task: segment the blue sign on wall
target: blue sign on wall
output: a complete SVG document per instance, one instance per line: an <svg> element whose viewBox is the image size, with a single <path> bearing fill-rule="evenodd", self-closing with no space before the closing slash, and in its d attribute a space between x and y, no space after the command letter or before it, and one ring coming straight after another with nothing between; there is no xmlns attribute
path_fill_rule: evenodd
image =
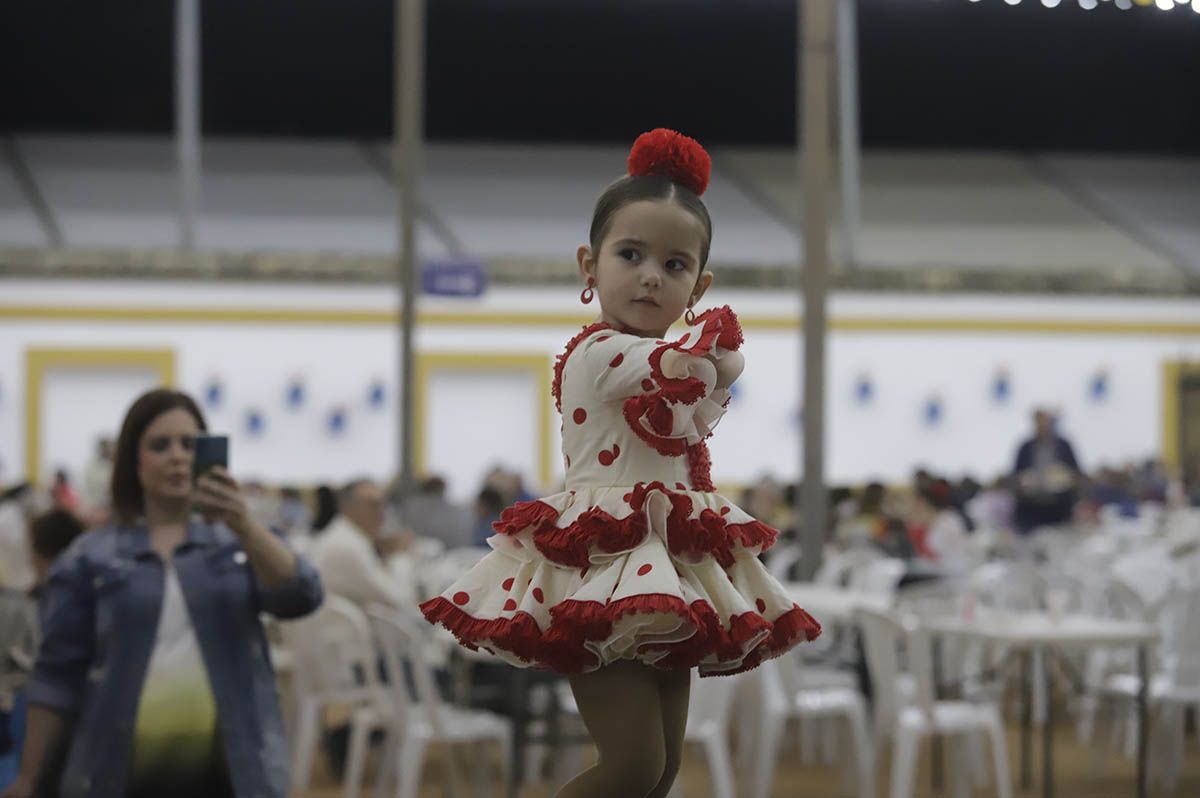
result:
<svg viewBox="0 0 1200 798"><path fill-rule="evenodd" d="M483 294L487 285L487 277L484 265L477 261L431 261L423 264L421 272L421 288L424 293L442 296L477 297Z"/></svg>

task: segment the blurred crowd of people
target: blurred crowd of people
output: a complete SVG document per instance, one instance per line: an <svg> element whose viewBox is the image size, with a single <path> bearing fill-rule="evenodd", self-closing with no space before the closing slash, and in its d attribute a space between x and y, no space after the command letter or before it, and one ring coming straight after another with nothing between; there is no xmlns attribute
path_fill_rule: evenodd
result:
<svg viewBox="0 0 1200 798"><path fill-rule="evenodd" d="M1200 492L1172 479L1155 459L1083 472L1071 444L1060 435L1052 413L1036 411L1033 435L1018 446L1012 470L983 484L968 476L954 479L928 468L917 469L908 485L886 485L878 480L860 487L831 487L824 542L835 547L872 546L905 560L924 560L947 572L968 568L982 538L1019 538L1045 526L1094 524L1103 518L1137 517L1150 504L1176 506L1200 504ZM310 559L326 591L366 606L375 603L411 607L418 602L420 556L413 551L424 539L442 553L483 547L505 507L535 498L517 471L498 464L489 470L469 503L453 500L444 476L428 475L405 497L398 483L384 484L368 478L307 489L249 481L240 485L247 512L262 527L278 530L296 551ZM0 712L0 718L21 716L5 680L28 675L37 650L38 610L52 563L86 530L110 528L117 516L111 508L115 443L100 440L93 460L81 473L78 485L61 469L47 487L0 483ZM781 531L784 541L800 541L798 487L766 474L744 489L739 502L748 513ZM19 724L0 724L0 785L14 776L13 735L20 732Z"/></svg>

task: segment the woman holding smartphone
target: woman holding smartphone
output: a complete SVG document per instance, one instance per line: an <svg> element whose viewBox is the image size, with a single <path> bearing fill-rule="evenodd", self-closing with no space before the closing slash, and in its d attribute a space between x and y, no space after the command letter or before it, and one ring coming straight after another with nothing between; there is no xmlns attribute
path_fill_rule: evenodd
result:
<svg viewBox="0 0 1200 798"><path fill-rule="evenodd" d="M2 798L27 798L44 794L38 783L56 777L60 798L201 798L283 798L287 794L288 762L274 675L258 613L293 619L314 611L323 599L318 573L277 536L251 518L237 482L219 464L193 476L195 446L207 427L198 406L187 394L159 388L140 397L128 410L118 440L112 483L113 524L80 537L52 568L45 598L41 647L28 688L27 735L19 777ZM65 747L65 762L60 775L47 765Z"/></svg>

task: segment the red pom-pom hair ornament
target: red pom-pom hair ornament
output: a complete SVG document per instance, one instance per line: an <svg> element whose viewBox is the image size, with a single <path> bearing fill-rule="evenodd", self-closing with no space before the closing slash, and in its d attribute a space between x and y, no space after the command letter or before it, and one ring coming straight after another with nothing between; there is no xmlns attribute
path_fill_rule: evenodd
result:
<svg viewBox="0 0 1200 798"><path fill-rule="evenodd" d="M687 188L697 195L702 195L709 182L711 167L711 158L699 142L675 131L663 128L658 128L638 136L632 147L627 161L628 173L632 176L663 176Z"/></svg>

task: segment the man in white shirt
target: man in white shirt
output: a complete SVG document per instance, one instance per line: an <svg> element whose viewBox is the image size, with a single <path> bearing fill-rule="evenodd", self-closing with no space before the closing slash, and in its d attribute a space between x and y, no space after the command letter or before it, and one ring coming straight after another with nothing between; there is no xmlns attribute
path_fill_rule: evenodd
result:
<svg viewBox="0 0 1200 798"><path fill-rule="evenodd" d="M403 537L384 535L386 502L383 490L370 479L358 479L345 486L338 494L338 514L317 540L313 557L326 591L342 596L365 608L368 604L377 603L409 609L415 607L417 597L410 560L400 549L403 545Z"/></svg>

